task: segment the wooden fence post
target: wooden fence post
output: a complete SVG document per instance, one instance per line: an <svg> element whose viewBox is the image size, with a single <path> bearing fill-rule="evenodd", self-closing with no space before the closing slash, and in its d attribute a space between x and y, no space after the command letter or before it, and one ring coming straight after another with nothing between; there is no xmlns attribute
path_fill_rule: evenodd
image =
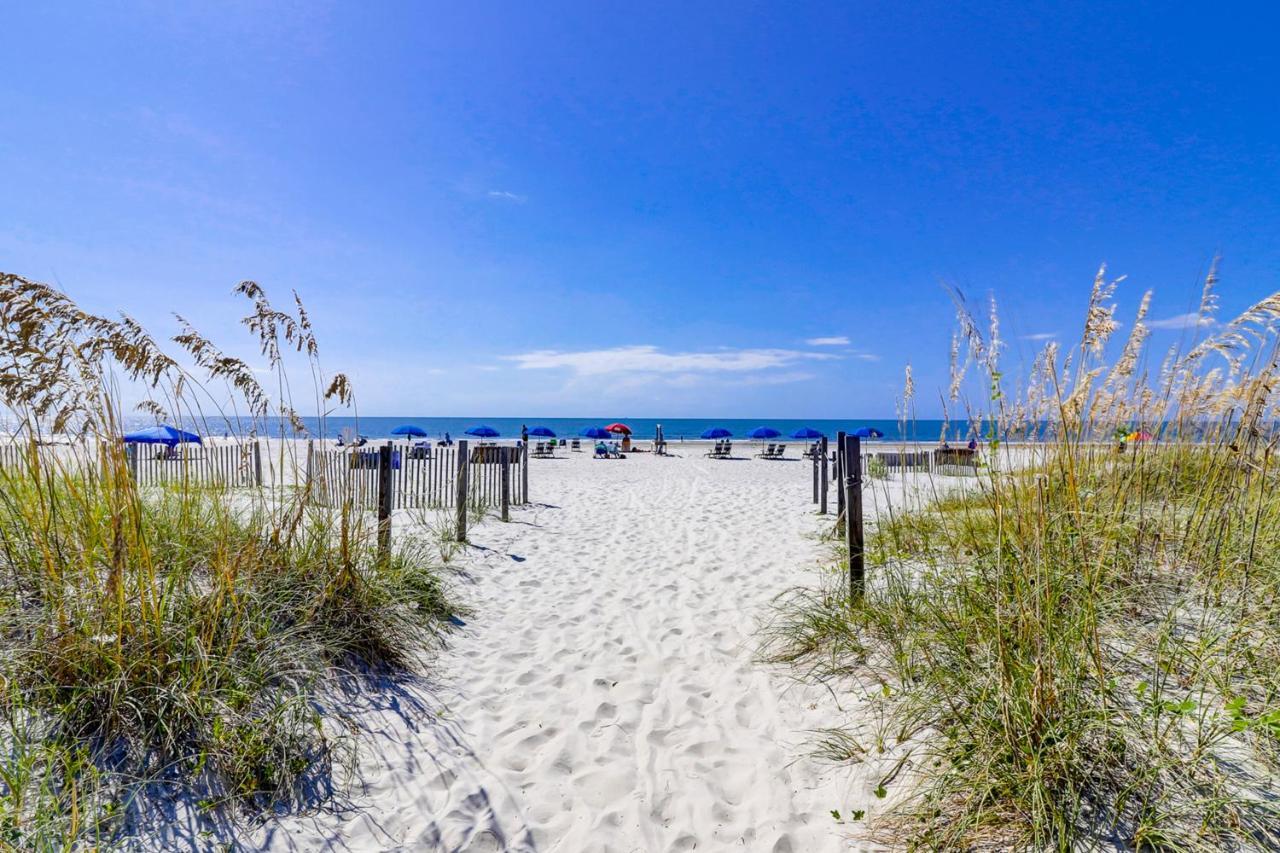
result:
<svg viewBox="0 0 1280 853"><path fill-rule="evenodd" d="M467 541L467 505L469 493L469 471L468 444L467 440L459 440L457 447L456 498L457 523L456 534L456 541L461 542Z"/></svg>
<svg viewBox="0 0 1280 853"><path fill-rule="evenodd" d="M503 446L500 451L501 477L501 517L504 522L510 522L511 482L510 457L511 448Z"/></svg>
<svg viewBox="0 0 1280 853"><path fill-rule="evenodd" d="M845 436L843 440L845 467L843 486L845 509L845 530L848 553L850 589L851 600L861 599L865 591L865 575L862 506L862 496L860 439L856 436Z"/></svg>
<svg viewBox="0 0 1280 853"><path fill-rule="evenodd" d="M308 439L307 444L305 476L304 487L304 501L309 501L313 498L312 490L314 443L314 439Z"/></svg>
<svg viewBox="0 0 1280 853"><path fill-rule="evenodd" d="M390 556L391 540L391 519L393 503L393 482L392 475L393 449L389 443L378 449L378 500L377 504L378 536L378 546L381 556L385 559Z"/></svg>
<svg viewBox="0 0 1280 853"><path fill-rule="evenodd" d="M820 514L826 515L828 511L828 490L829 486L828 469L828 440L824 435L820 440L818 449L820 457L818 461L820 482L819 509Z"/></svg>
<svg viewBox="0 0 1280 853"><path fill-rule="evenodd" d="M834 475L834 479L841 487L837 489L837 515L843 515L846 509L846 491L843 487L844 478L847 474L846 469L847 461L844 456L847 434L843 431L838 431L837 436L836 459Z"/></svg>
<svg viewBox="0 0 1280 853"><path fill-rule="evenodd" d="M138 450L136 444L130 443L125 446L128 469L131 476L136 483L138 476Z"/></svg>
<svg viewBox="0 0 1280 853"><path fill-rule="evenodd" d="M263 484L262 463L260 442L256 437L253 441L253 455L255 482L256 486L261 487Z"/></svg>
<svg viewBox="0 0 1280 853"><path fill-rule="evenodd" d="M818 444L815 442L811 449L811 453L813 486L813 493L812 502L818 505L821 490L820 481L820 462L818 456Z"/></svg>
<svg viewBox="0 0 1280 853"><path fill-rule="evenodd" d="M525 439L522 443L520 452L521 458L521 474L522 478L521 499L520 504L525 505L529 504L528 489L529 451L528 439Z"/></svg>

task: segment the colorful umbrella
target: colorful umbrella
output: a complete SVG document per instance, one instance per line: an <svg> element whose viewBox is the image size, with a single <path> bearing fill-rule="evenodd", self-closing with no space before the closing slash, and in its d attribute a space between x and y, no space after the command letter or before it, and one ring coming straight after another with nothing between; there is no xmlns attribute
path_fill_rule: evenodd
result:
<svg viewBox="0 0 1280 853"><path fill-rule="evenodd" d="M556 437L556 433L549 428L544 426L536 426L529 430L528 434L532 436L545 437Z"/></svg>
<svg viewBox="0 0 1280 853"><path fill-rule="evenodd" d="M423 429L415 425L402 425L391 430L391 435L424 438L429 434Z"/></svg>
<svg viewBox="0 0 1280 853"><path fill-rule="evenodd" d="M480 424L472 427L466 430L466 434L483 438L493 438L499 436L499 432L491 426Z"/></svg>
<svg viewBox="0 0 1280 853"><path fill-rule="evenodd" d="M626 435L632 435L632 430L628 425L619 422L615 422L604 427L605 430L611 433L618 433Z"/></svg>
<svg viewBox="0 0 1280 853"><path fill-rule="evenodd" d="M876 439L883 438L884 434L879 430L872 427L863 427L853 432L852 435L859 438L872 438Z"/></svg>
<svg viewBox="0 0 1280 853"><path fill-rule="evenodd" d="M610 433L606 430L599 427L589 427L580 431L580 435L584 437L596 439L603 439L611 437Z"/></svg>
<svg viewBox="0 0 1280 853"><path fill-rule="evenodd" d="M826 437L824 433L808 427L804 427L792 433L790 437L797 439L818 439Z"/></svg>
<svg viewBox="0 0 1280 853"><path fill-rule="evenodd" d="M171 447L179 443L202 443L201 437L193 433L180 430L168 425L159 425L123 435L123 441L127 443L163 444Z"/></svg>
<svg viewBox="0 0 1280 853"><path fill-rule="evenodd" d="M719 439L733 436L730 431L721 427L712 427L704 431L701 435L701 439Z"/></svg>
<svg viewBox="0 0 1280 853"><path fill-rule="evenodd" d="M761 426L747 433L748 437L754 439L766 439L779 437L782 434L777 430L770 427Z"/></svg>

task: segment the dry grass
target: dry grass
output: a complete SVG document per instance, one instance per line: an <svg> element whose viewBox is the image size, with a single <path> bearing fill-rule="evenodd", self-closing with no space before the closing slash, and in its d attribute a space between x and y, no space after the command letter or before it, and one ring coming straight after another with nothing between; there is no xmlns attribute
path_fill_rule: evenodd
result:
<svg viewBox="0 0 1280 853"><path fill-rule="evenodd" d="M245 361L225 354L186 323L175 341L201 377L185 369L134 322L87 315L61 293L17 276L0 275L0 400L22 424L21 452L0 470L0 844L26 850L115 843L128 836L156 793L192 802L219 820L314 805L328 794L328 771L344 745L339 727L325 724L319 704L348 677L372 670L411 667L439 641L452 608L433 552L421 542L405 541L393 554L379 554L371 520L349 506L335 511L312 506L305 486L269 495L182 482L140 490L130 475L121 442L115 382L129 382L149 393L142 408L171 423L208 427L220 417L276 425L287 435L298 426L285 366L290 354L305 362L318 410L350 402L347 379L323 375L309 320L300 300L291 312L277 311L253 282L238 288L253 306L245 322L266 361L276 390L270 393ZM74 448L40 448L40 438L55 431L79 436Z"/></svg>
<svg viewBox="0 0 1280 853"><path fill-rule="evenodd" d="M1280 506L1274 411L1278 350L1272 327L1280 299L1272 296L1181 353L1173 351L1155 377L1143 372L1147 294L1125 342L1108 343L1116 327L1111 284L1100 274L1092 290L1080 346L1064 357L1050 344L1018 391L1006 394L994 319L984 334L961 302L951 402L957 403L965 381L983 386L987 405L966 412L968 421L990 423L991 460L974 488L919 507L898 507L875 524L868 543L871 582L865 600L851 602L833 573L831 588L799 594L785 605L774 630L772 653L833 684L885 685L870 698L897 746L909 745L915 781L908 797L875 825L887 837L934 850L988 846L1071 849L1096 845L1176 850L1243 849L1280 846ZM1043 437L1043 454L1020 457L1000 447L1008 437ZM856 761L870 746L845 736L825 739L826 750ZM1148 430L1155 440L1116 443L1116 434ZM1211 273L1201 306L1207 319L1215 308Z"/></svg>

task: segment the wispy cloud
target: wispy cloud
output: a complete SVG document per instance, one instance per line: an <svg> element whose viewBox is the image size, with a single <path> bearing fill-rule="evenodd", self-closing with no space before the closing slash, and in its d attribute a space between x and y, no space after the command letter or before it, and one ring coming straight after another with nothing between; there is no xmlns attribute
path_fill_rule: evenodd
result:
<svg viewBox="0 0 1280 853"><path fill-rule="evenodd" d="M524 204L527 200L527 196L503 190L489 190L486 196L492 199L519 204Z"/></svg>
<svg viewBox="0 0 1280 853"><path fill-rule="evenodd" d="M817 337L808 339L804 342L810 346L846 346L850 344L850 339L846 336L827 336L825 337Z"/></svg>
<svg viewBox="0 0 1280 853"><path fill-rule="evenodd" d="M1179 330L1197 326L1205 327L1214 325L1212 319L1201 317L1196 311L1162 319L1146 321L1146 325L1152 329L1166 329Z"/></svg>
<svg viewBox="0 0 1280 853"><path fill-rule="evenodd" d="M1022 340L1037 341L1045 341L1052 340L1058 337L1057 333L1047 332L1040 332L1021 336Z"/></svg>
<svg viewBox="0 0 1280 853"><path fill-rule="evenodd" d="M504 357L522 369L567 369L580 376L596 376L627 372L640 372L658 374L674 374L741 373L773 370L790 367L809 361L838 359L837 355L784 349L726 349L703 352L670 352L651 345L636 345L582 351L540 350Z"/></svg>

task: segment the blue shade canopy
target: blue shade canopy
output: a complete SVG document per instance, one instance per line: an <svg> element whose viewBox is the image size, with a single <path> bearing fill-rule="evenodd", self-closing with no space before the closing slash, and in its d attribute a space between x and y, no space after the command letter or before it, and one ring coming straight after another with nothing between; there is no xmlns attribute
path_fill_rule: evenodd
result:
<svg viewBox="0 0 1280 853"><path fill-rule="evenodd" d="M605 429L598 427L589 427L580 431L580 436L596 439L603 439L610 438L611 434Z"/></svg>
<svg viewBox="0 0 1280 853"><path fill-rule="evenodd" d="M166 425L160 425L128 433L123 436L123 441L127 443L162 444L171 446L181 443L202 443L201 436Z"/></svg>
<svg viewBox="0 0 1280 853"><path fill-rule="evenodd" d="M548 427L542 426L536 426L533 428L528 430L528 434L532 436L545 437L556 437L556 433Z"/></svg>
<svg viewBox="0 0 1280 853"><path fill-rule="evenodd" d="M706 439L716 439L729 437L733 434L728 430L721 427L713 427L706 430L701 434L701 438Z"/></svg>
<svg viewBox="0 0 1280 853"><path fill-rule="evenodd" d="M480 424L472 427L466 430L466 434L483 438L493 438L499 436L499 432L491 426Z"/></svg>
<svg viewBox="0 0 1280 853"><path fill-rule="evenodd" d="M797 439L817 439L824 438L825 434L819 431L809 427L804 427L793 432L790 437Z"/></svg>
<svg viewBox="0 0 1280 853"><path fill-rule="evenodd" d="M760 426L747 433L748 437L754 439L762 439L775 438L781 435L780 431L770 427Z"/></svg>
<svg viewBox="0 0 1280 853"><path fill-rule="evenodd" d="M851 434L859 438L883 438L884 434L879 430L872 427L862 427Z"/></svg>
<svg viewBox="0 0 1280 853"><path fill-rule="evenodd" d="M391 435L425 438L429 434L423 429L415 425L402 425L391 430Z"/></svg>

